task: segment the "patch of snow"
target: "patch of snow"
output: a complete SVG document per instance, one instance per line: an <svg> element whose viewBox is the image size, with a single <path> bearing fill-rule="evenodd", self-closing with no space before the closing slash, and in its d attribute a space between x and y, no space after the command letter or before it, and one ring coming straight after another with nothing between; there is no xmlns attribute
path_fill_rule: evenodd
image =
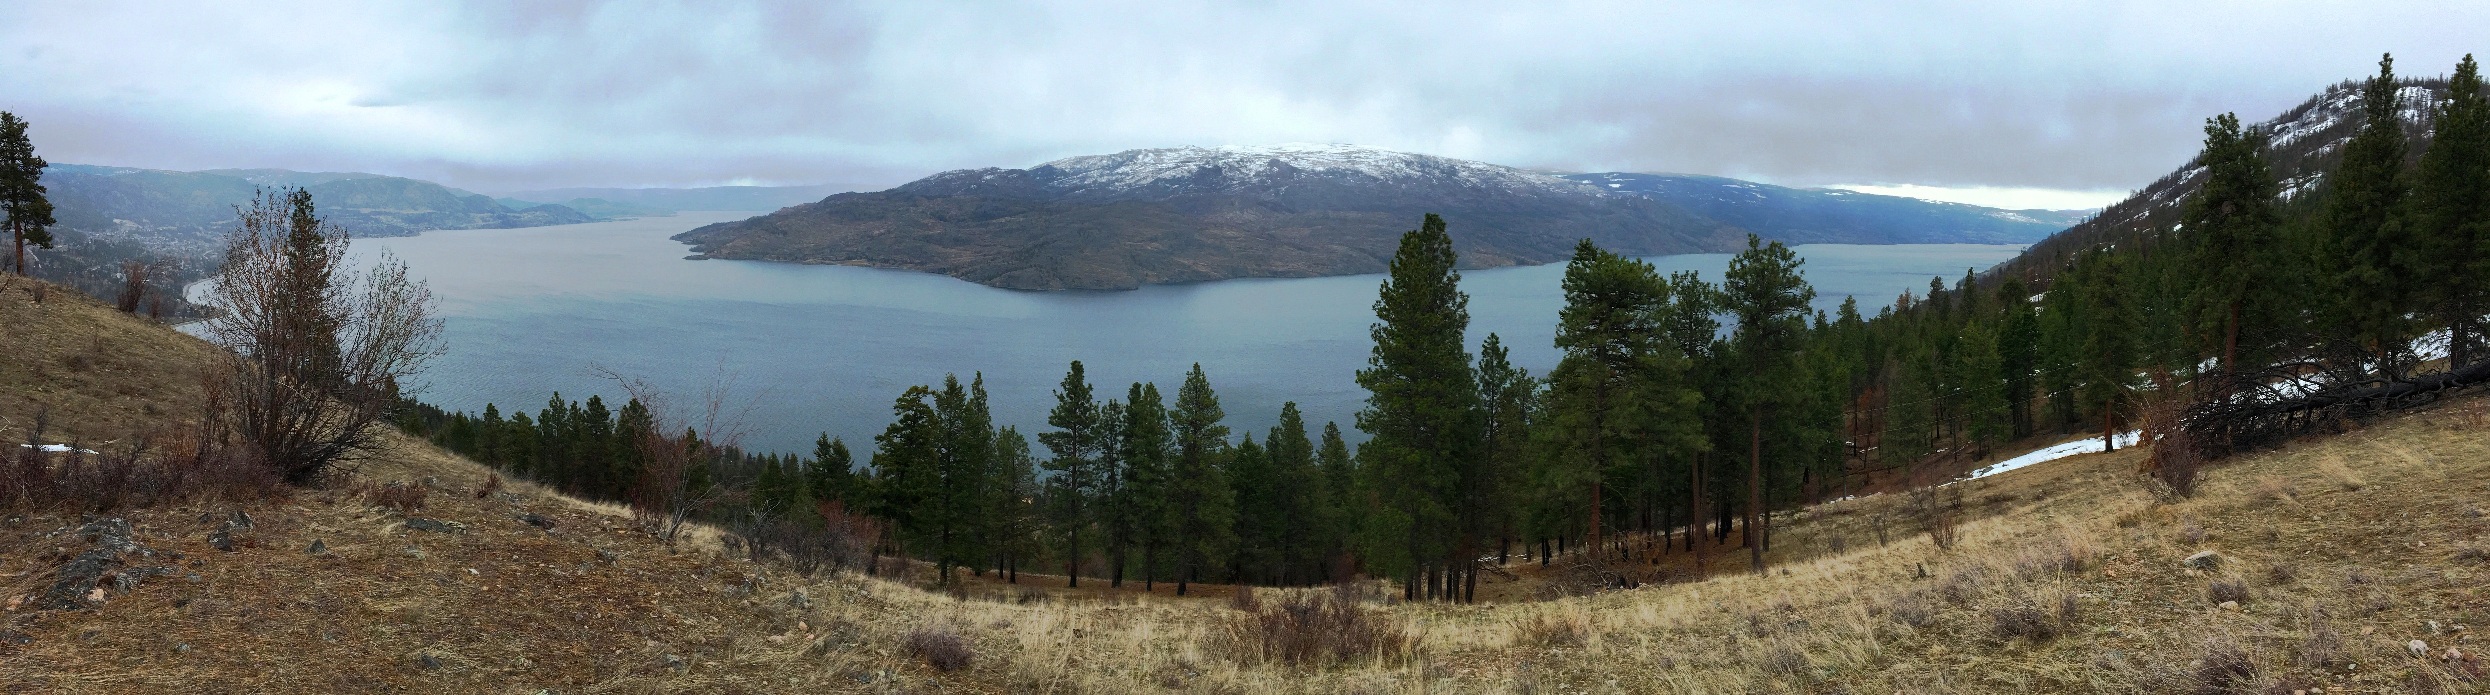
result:
<svg viewBox="0 0 2490 695"><path fill-rule="evenodd" d="M2082 454L2100 452L2102 447L2101 439L2096 436L2046 447L1978 469L1965 479L1979 479L2045 462ZM2135 445L2140 435L2139 431L2128 431L2115 436L2117 447L2123 448Z"/></svg>
<svg viewBox="0 0 2490 695"><path fill-rule="evenodd" d="M71 446L56 444L43 444L39 445L25 444L20 444L20 448L31 448L43 453L66 453L73 450ZM74 449L79 453L92 455L98 452L86 449Z"/></svg>
<svg viewBox="0 0 2490 695"><path fill-rule="evenodd" d="M1042 164L1031 171L1052 170L1055 175L1046 185L1066 192L1113 193L1155 186L1184 187L1204 178L1227 182L1258 181L1286 169L1381 181L1446 180L1469 188L1510 191L1610 195L1594 186L1554 176L1487 163L1344 144L1293 143L1267 146L1182 147L1133 150L1111 154L1069 157Z"/></svg>

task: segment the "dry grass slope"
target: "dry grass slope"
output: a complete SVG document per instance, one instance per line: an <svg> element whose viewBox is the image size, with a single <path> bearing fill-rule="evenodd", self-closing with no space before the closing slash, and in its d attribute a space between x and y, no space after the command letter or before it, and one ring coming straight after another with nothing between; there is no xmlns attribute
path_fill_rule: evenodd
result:
<svg viewBox="0 0 2490 695"><path fill-rule="evenodd" d="M417 442L403 442L346 484L247 509L258 521L234 552L213 550L204 538L228 508L206 504L129 513L141 544L179 554L177 575L149 580L91 610L0 612L0 692L1368 692L2246 692L2477 692L2484 687L2474 634L2490 623L2490 406L2477 396L2334 439L2314 440L2210 469L2196 499L2163 500L2134 474L2137 452L2080 456L1964 485L1969 515L1952 550L1938 550L1904 518L1900 495L1880 495L1807 509L1776 525L1775 570L1555 601L1460 606L1394 605L1369 592L1364 609L1410 648L1394 656L1296 664L1247 652L1265 639L1223 590L1192 599L1090 590L1064 596L988 588L965 600L883 579L806 577L732 558L705 539L668 551L612 507L582 503L518 481L478 498L485 470ZM37 332L36 350L0 344L0 416L14 426L33 403L51 404L65 431L100 441L182 412L186 365L207 347L59 292L35 309L21 292L0 297L0 318ZM37 591L77 543L74 518L33 514L0 522L0 600ZM354 493L392 481L429 486L421 509L389 511ZM83 350L135 356L126 366L76 372L60 361ZM411 531L410 517L455 522L464 532ZM1256 601L1267 609L1301 592L1264 590ZM2181 564L2204 549L2222 558L2204 569ZM530 512L554 521L550 531L517 520Z"/></svg>

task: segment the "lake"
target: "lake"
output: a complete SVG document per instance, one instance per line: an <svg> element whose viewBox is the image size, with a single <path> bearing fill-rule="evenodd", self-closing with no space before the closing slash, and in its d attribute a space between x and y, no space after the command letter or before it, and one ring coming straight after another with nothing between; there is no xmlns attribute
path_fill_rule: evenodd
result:
<svg viewBox="0 0 2490 695"><path fill-rule="evenodd" d="M1353 381L1368 356L1371 306L1383 276L1234 280L1113 292L1024 292L991 288L939 275L855 267L683 259L689 248L666 237L699 226L754 213L701 213L590 224L503 230L432 231L419 236L355 240L358 255L384 249L406 261L443 302L446 350L415 383L418 398L448 409L479 411L489 402L534 413L554 391L581 402L594 393L619 402L624 391L601 370L641 379L663 392L677 418L693 418L710 391L728 394L726 410L748 449L807 452L821 431L846 438L862 459L891 417L891 402L907 387L983 370L998 425L1016 425L1034 441L1069 361L1082 360L1100 398L1121 398L1132 381L1155 381L1168 399L1192 363L1202 364L1234 428L1268 429L1285 401L1297 401L1312 427L1336 420L1354 442L1353 415L1366 395ZM1966 245L1803 245L1796 248L1827 312L1854 294L1869 315L1907 289L1923 292L1931 275L1953 279L2012 257L2020 246ZM1517 364L1542 374L1557 361L1553 343L1563 264L1465 271L1461 285L1470 295L1472 348L1490 332L1500 334ZM1730 255L1694 254L1648 258L1660 271L1695 270L1717 283Z"/></svg>

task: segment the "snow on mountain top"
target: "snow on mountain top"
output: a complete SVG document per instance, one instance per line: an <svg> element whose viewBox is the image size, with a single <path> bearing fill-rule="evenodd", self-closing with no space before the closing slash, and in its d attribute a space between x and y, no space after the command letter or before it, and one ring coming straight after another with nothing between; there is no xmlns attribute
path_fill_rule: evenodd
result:
<svg viewBox="0 0 2490 695"><path fill-rule="evenodd" d="M1596 188L1562 178L1494 164L1345 144L1292 143L1262 146L1179 147L1132 150L1110 154L1069 157L1041 164L1032 171L1053 170L1057 175L1048 182L1051 187L1071 191L1121 191L1158 185L1185 186L1209 173L1231 184L1260 181L1286 170L1390 182L1426 180L1485 188L1607 195Z"/></svg>

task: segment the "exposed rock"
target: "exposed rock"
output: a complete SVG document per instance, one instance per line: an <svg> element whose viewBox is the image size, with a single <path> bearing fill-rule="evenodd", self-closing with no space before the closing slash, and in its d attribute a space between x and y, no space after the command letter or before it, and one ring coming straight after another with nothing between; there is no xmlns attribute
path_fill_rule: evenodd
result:
<svg viewBox="0 0 2490 695"><path fill-rule="evenodd" d="M688 664L682 657L672 654L665 654L660 656L660 665L664 668L678 673L687 670Z"/></svg>
<svg viewBox="0 0 2490 695"><path fill-rule="evenodd" d="M516 517L519 521L538 528L549 531L555 528L557 524L553 519L534 513L528 513Z"/></svg>
<svg viewBox="0 0 2490 695"><path fill-rule="evenodd" d="M146 579L176 573L172 567L155 567L126 569L132 556L152 557L154 552L135 543L131 526L125 519L114 517L89 521L74 533L90 543L91 547L56 570L56 580L44 595L44 607L60 609L81 609L100 604L108 594L107 589L117 592L127 592Z"/></svg>
<svg viewBox="0 0 2490 695"><path fill-rule="evenodd" d="M416 665L423 670L430 671L440 670L443 664L433 655L427 653L418 655L416 661Z"/></svg>
<svg viewBox="0 0 2490 695"><path fill-rule="evenodd" d="M2183 566L2193 569L2213 569L2219 567L2224 559L2216 551L2205 550L2192 554L2182 561Z"/></svg>
<svg viewBox="0 0 2490 695"><path fill-rule="evenodd" d="M2227 600L2218 604L2218 608L2227 611L2236 611L2240 609L2240 603L2234 600Z"/></svg>
<svg viewBox="0 0 2490 695"><path fill-rule="evenodd" d="M328 549L323 539L315 539L306 550L307 554L318 555L328 553Z"/></svg>
<svg viewBox="0 0 2490 695"><path fill-rule="evenodd" d="M620 558L620 554L614 551L606 549L600 549L596 552L600 560L608 564L612 564L618 562Z"/></svg>
<svg viewBox="0 0 2490 695"><path fill-rule="evenodd" d="M2406 646L2409 653L2415 657L2420 657L2424 656L2430 651L2426 641L2416 639L2408 642Z"/></svg>
<svg viewBox="0 0 2490 695"><path fill-rule="evenodd" d="M792 608L799 610L803 610L808 609L811 605L811 601L807 595L801 590L797 590L790 593L787 600L788 605Z"/></svg>
<svg viewBox="0 0 2490 695"><path fill-rule="evenodd" d="M438 533L464 533L468 527L463 524L456 522L419 517L407 517L404 523L408 529Z"/></svg>

